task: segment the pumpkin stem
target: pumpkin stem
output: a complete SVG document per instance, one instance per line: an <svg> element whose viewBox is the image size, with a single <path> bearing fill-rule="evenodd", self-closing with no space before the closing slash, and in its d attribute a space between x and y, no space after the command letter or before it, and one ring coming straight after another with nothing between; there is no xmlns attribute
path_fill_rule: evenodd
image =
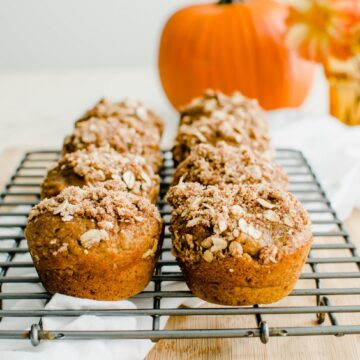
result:
<svg viewBox="0 0 360 360"><path fill-rule="evenodd" d="M221 0L217 3L220 5L225 4L230 4L234 1L230 0Z"/></svg>

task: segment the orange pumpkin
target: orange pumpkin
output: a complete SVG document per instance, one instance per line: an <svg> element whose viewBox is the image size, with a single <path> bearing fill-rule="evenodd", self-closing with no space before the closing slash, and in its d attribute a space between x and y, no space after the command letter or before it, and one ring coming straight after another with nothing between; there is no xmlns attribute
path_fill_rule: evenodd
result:
<svg viewBox="0 0 360 360"><path fill-rule="evenodd" d="M257 98L262 106L267 109L299 106L305 98L312 83L314 72L314 64L301 59L294 50L289 49L285 44L286 22L288 8L284 5L271 0L250 0L243 3L223 0L218 3L196 5L184 8L172 15L165 26L160 43L158 65L160 77L163 87L171 103L178 108L203 92L208 87L228 93L238 90L250 98Z"/></svg>

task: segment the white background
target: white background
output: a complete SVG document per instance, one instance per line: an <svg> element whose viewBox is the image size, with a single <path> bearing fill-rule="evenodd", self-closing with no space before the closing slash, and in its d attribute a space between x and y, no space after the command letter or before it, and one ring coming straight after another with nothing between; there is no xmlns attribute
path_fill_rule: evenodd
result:
<svg viewBox="0 0 360 360"><path fill-rule="evenodd" d="M58 69L140 67L147 67L155 64L159 38L162 27L171 13L188 4L206 2L197 0L0 0L0 69Z"/></svg>

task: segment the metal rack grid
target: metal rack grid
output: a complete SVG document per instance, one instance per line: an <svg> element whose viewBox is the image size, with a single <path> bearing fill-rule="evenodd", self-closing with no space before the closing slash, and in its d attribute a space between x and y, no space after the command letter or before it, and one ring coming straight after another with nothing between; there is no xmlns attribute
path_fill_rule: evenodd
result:
<svg viewBox="0 0 360 360"><path fill-rule="evenodd" d="M52 297L43 289L37 292L29 291L26 285L40 283L37 276L12 275L12 270L34 268L31 261L18 261L17 257L28 253L23 233L28 212L33 205L39 201L39 186L48 166L59 157L58 151L33 151L26 153L20 164L0 195L0 301L4 304L0 309L0 321L10 317L21 318L39 318L27 329L9 330L0 326L0 339L29 339L35 347L42 340L126 339L150 339L154 341L165 338L259 337L263 343L268 342L271 336L332 335L360 334L360 321L343 324L339 318L342 314L349 313L360 314L360 306L356 301L356 295L360 295L360 258L355 247L342 225L308 162L301 152L289 149L278 149L277 154L277 162L283 166L289 175L290 189L302 202L309 212L313 222L315 241L297 287L287 299L296 299L295 305L281 302L265 306L241 307L221 307L207 304L208 307L184 308L169 308L164 305L164 300L171 298L189 298L194 297L189 290L168 290L164 284L174 281L183 282L183 277L171 253L170 235L168 230L170 209L163 199L171 181L173 166L170 152L164 151L165 160L161 175L161 196L158 205L166 224L164 245L152 281L153 286L134 297L138 299L149 299L151 306L134 310L118 309L84 310L49 310L45 309L29 310L24 309L6 310L11 301L24 300L28 301L41 300L45 304ZM43 317L71 317L83 315L90 314L100 316L128 316L145 317L151 320L149 329L141 330L97 331L63 331L43 328ZM221 328L162 329L161 320L170 315L181 316L239 316L243 319L252 314L255 326L239 327L240 320L235 327ZM287 325L293 324L292 317L300 316L310 316L312 320L316 319L316 324L312 321L295 326ZM271 315L275 315L285 321L285 325L275 323ZM16 291L8 291L9 284L16 285ZM332 287L325 283L332 280ZM347 300L343 303L338 298Z"/></svg>

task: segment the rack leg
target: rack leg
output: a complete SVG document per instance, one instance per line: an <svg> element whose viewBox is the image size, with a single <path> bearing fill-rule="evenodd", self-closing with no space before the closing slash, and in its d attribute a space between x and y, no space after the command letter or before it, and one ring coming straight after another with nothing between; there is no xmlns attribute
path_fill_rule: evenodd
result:
<svg viewBox="0 0 360 360"><path fill-rule="evenodd" d="M40 338L39 334L41 330L41 328L39 324L34 324L31 326L30 335L30 339L31 343L34 347L39 345L40 343Z"/></svg>

